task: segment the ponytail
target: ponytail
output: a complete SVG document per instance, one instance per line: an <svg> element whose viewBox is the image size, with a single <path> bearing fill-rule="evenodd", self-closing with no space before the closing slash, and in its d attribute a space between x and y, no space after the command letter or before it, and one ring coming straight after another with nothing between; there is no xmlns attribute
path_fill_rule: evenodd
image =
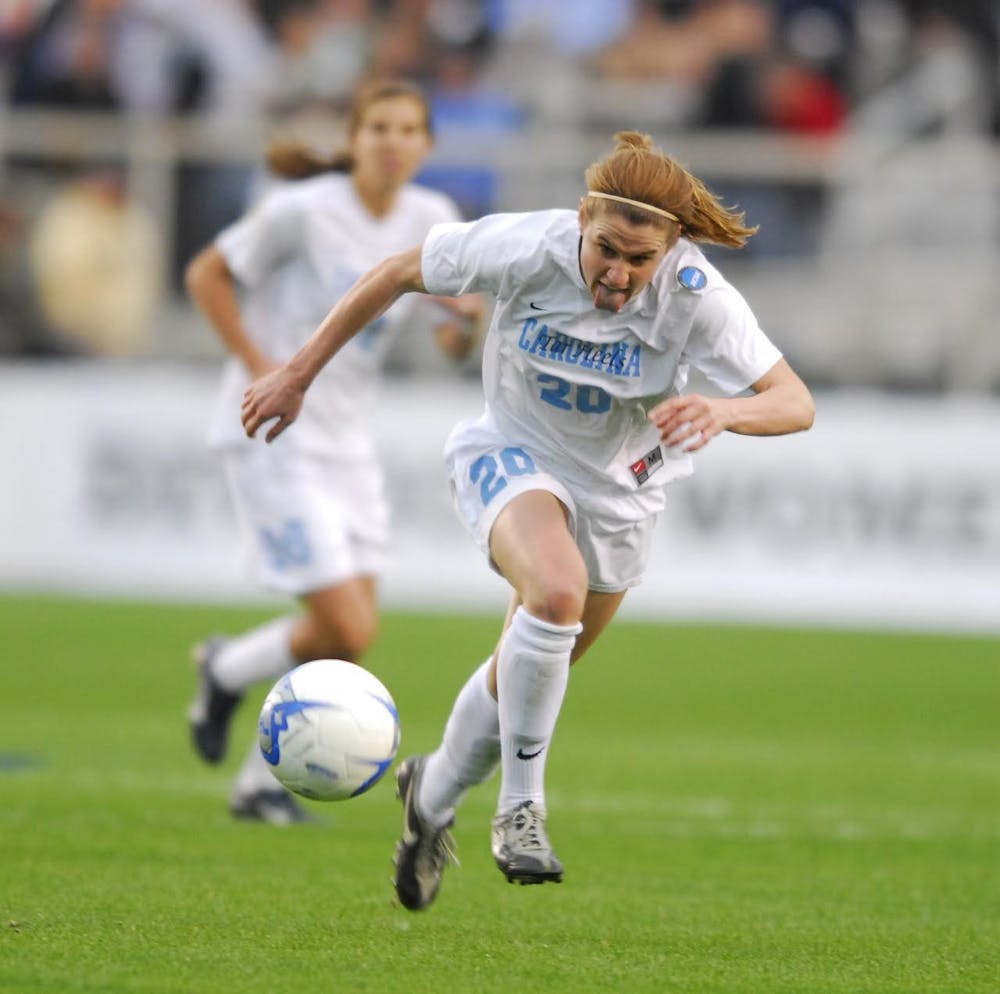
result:
<svg viewBox="0 0 1000 994"><path fill-rule="evenodd" d="M634 131L616 133L614 151L604 159L591 165L585 172L588 191L613 198L600 200L601 207L594 207L595 200L588 199L585 210L603 209L622 214L634 222L656 223L665 226L677 224L681 233L693 241L709 242L739 249L759 229L744 225L744 214L724 206L707 188L704 183L667 154L655 147L649 135ZM621 201L633 201L653 208L652 212L623 203L615 203L616 198Z"/></svg>
<svg viewBox="0 0 1000 994"><path fill-rule="evenodd" d="M351 155L347 152L342 152L326 157L319 155L314 149L304 142L290 139L279 139L271 143L266 149L265 160L270 172L279 177L289 179L303 179L329 172L350 172L353 164Z"/></svg>

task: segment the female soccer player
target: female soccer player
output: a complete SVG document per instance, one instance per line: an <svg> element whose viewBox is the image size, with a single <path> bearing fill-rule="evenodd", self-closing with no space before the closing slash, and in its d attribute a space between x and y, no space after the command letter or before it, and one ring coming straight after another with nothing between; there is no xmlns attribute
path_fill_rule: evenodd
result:
<svg viewBox="0 0 1000 994"><path fill-rule="evenodd" d="M275 172L303 179L274 191L194 258L185 273L188 291L230 352L209 440L219 450L253 569L262 586L299 597L305 612L279 619L232 639L210 638L195 650L201 680L189 713L194 747L203 759L214 764L224 757L230 718L246 690L256 682L273 680L300 662L327 657L358 660L376 633L376 579L386 555L388 511L369 423L380 364L395 333L412 320L414 297L367 321L361 333L323 372L295 430L273 446L254 445L247 440L238 415L247 382L278 366L298 349L336 300L370 267L422 239L434 224L458 220L459 210L446 195L409 183L432 147L429 107L419 90L404 82L387 81L362 90L349 120L349 152L323 162L305 149L283 143L270 151ZM305 813L271 775L255 742L234 784L230 805L233 815L279 823L303 820ZM438 345L452 356L464 356L472 343L470 332L480 299L436 303Z"/></svg>
<svg viewBox="0 0 1000 994"><path fill-rule="evenodd" d="M406 909L423 909L435 898L452 845L448 829L464 792L490 775L499 759L502 775L491 843L495 861L508 880L532 883L562 880L563 868L545 833L544 768L572 662L580 658L614 616L628 588L640 582L666 484L691 473L691 456L724 430L751 435L782 434L810 428L815 412L810 392L759 327L748 305L694 244L700 241L738 247L753 233L693 176L639 133L623 131L612 154L586 170L587 189L577 209L490 216L472 223L437 225L422 244L375 267L336 305L307 344L283 367L249 387L243 401L243 422L249 436L275 417L265 437L273 442L296 417L305 391L331 356L405 291L452 294L489 290L497 299L484 353L485 414L456 427L445 445L457 508L471 534L515 591L499 645L459 692L436 752L403 760L396 773L405 826L396 850L396 892ZM691 365L702 371L726 396L683 394Z"/></svg>

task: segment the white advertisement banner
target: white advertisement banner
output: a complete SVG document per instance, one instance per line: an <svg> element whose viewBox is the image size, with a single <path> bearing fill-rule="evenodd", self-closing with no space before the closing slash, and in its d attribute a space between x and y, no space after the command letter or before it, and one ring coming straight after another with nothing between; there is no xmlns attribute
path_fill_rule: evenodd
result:
<svg viewBox="0 0 1000 994"><path fill-rule="evenodd" d="M631 616L675 620L720 620L1000 632L1000 401L994 398L920 398L832 393L818 395L816 427L804 435L759 439L725 434L695 456L696 476L673 486L658 529L646 580L628 595L623 612ZM202 366L63 362L0 365L0 467L0 589L152 598L251 601L265 599L242 572L239 544L219 465L202 441L215 391L216 371ZM504 582L490 572L451 509L441 457L443 441L456 420L478 414L482 400L478 383L414 379L386 381L376 419L393 497L396 553L383 582L383 602L388 607L502 610L508 594Z"/></svg>

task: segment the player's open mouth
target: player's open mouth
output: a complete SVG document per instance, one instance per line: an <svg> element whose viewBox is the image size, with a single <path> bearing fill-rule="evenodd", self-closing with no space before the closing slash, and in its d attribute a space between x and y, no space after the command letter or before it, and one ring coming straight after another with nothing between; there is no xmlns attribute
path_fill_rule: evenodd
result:
<svg viewBox="0 0 1000 994"><path fill-rule="evenodd" d="M617 313L629 298L629 290L609 287L599 281L594 288L593 295L595 307Z"/></svg>

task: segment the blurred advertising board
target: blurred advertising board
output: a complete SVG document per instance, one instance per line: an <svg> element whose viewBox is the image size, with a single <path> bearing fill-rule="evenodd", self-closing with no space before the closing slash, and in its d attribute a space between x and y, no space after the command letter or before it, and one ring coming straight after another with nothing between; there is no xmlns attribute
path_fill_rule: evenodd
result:
<svg viewBox="0 0 1000 994"><path fill-rule="evenodd" d="M657 530L647 579L627 596L623 614L652 619L1000 632L1000 399L985 397L921 397L837 392L817 395L817 425L803 435L762 439L723 434L695 457L696 475L674 485ZM0 589L153 599L268 602L246 575L220 466L203 439L214 399L216 372L211 364L75 362L0 364L0 467ZM376 419L394 505L395 556L381 586L385 606L434 610L503 610L507 585L489 571L452 511L441 456L443 441L455 421L478 414L482 398L477 381L416 378L386 381Z"/></svg>

